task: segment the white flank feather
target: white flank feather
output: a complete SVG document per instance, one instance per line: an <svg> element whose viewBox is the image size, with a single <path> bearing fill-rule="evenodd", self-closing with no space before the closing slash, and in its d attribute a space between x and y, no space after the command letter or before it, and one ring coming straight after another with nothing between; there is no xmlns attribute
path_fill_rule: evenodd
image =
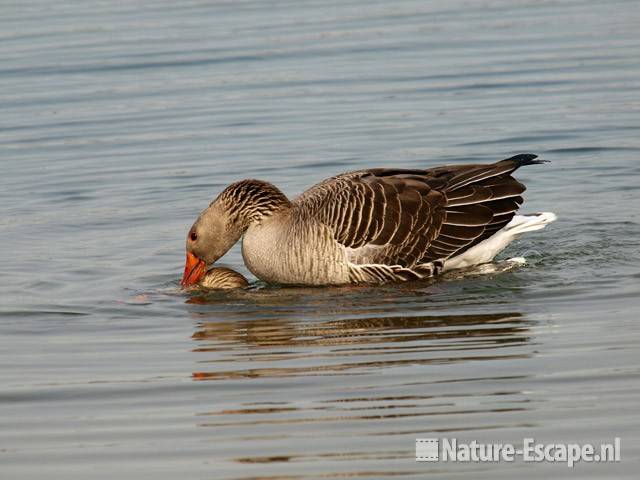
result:
<svg viewBox="0 0 640 480"><path fill-rule="evenodd" d="M543 229L548 224L556 220L557 216L551 212L543 212L539 213L522 215L515 215L511 221L503 228L490 237L459 255L448 259L445 263L443 271L465 268L472 266L490 262L500 252L523 233Z"/></svg>

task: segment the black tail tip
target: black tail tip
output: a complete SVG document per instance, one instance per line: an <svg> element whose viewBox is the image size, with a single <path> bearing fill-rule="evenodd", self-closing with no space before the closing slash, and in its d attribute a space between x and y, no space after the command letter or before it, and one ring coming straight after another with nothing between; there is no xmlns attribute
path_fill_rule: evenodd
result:
<svg viewBox="0 0 640 480"><path fill-rule="evenodd" d="M517 168L528 165L548 163L548 160L535 160L539 157L534 154L520 154L509 158L503 161L510 161L515 163Z"/></svg>

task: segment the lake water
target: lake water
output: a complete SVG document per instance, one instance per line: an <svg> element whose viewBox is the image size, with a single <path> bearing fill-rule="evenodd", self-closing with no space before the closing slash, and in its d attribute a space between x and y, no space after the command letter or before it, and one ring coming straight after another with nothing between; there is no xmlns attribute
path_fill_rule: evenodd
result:
<svg viewBox="0 0 640 480"><path fill-rule="evenodd" d="M640 9L636 1L232 2L2 1L0 8L0 477L10 479L196 478L201 479L422 478L431 473L439 478L637 478L640 454ZM455 162L490 162L521 152L537 153L552 163L524 168L516 174L528 187L523 211L554 210L560 220L510 246L503 256L526 256L528 265L502 274L451 276L438 281L371 288L284 289L255 284L251 290L202 295L179 290L186 232L201 209L228 183L248 176L272 181L291 196L340 171L377 166L426 167ZM605 443L621 437L622 461L616 464L492 463L416 463L414 439L431 437L519 444L529 436L541 442ZM236 246L220 263L248 274Z"/></svg>

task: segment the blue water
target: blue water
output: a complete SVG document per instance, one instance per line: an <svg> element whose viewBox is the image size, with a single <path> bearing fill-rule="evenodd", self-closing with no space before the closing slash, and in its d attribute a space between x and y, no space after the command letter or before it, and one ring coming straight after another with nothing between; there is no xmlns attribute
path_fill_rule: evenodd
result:
<svg viewBox="0 0 640 480"><path fill-rule="evenodd" d="M216 478L234 479L379 478L515 478L636 478L640 453L640 301L640 10L634 1L233 2L88 2L4 2L0 3L0 477L9 479ZM179 290L186 232L201 209L227 184L247 176L272 181L292 197L321 179L347 170L379 166L428 167L446 163L489 162L524 152L536 153L552 163L520 170L516 176L528 186L523 211L555 211L559 221L514 243L503 256L526 256L528 265L502 274L450 276L437 282L368 288L282 289L257 284L249 291L190 294ZM621 437L622 461L616 464L488 463L415 463L414 439L431 437L519 444L528 436L543 442L605 443ZM221 262L249 276L237 246Z"/></svg>

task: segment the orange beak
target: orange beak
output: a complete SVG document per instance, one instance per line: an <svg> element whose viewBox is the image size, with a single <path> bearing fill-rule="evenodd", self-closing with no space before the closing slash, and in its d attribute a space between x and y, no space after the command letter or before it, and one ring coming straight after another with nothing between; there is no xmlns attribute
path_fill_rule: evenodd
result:
<svg viewBox="0 0 640 480"><path fill-rule="evenodd" d="M205 262L188 251L186 255L186 260L184 272L183 277L181 281L181 285L185 287L198 283L205 273L206 266Z"/></svg>

